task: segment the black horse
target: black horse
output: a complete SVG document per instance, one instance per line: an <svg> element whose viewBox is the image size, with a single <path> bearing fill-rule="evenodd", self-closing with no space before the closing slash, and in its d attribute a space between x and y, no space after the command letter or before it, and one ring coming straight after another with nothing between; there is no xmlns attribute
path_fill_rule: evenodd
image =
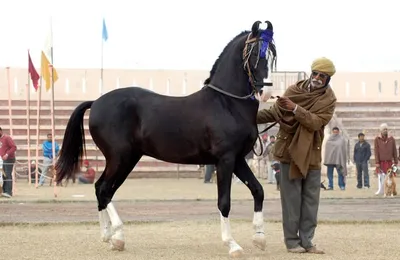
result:
<svg viewBox="0 0 400 260"><path fill-rule="evenodd" d="M251 150L257 139L258 134L256 119L259 103L255 96L260 97L267 83L263 83L276 62L276 51L273 39L273 28L271 23L267 21L267 29L259 29L261 22L257 21L253 25L251 31L245 31L236 36L224 49L212 68L209 78L205 80L205 86L199 91L184 97L176 97L164 96L139 87L131 87L113 90L94 101L83 102L72 113L67 126L60 155L56 165L57 174L56 178L57 182L73 177L80 164L80 158L85 154L85 144L83 118L85 111L90 108L89 128L92 138L106 158L106 166L104 172L95 184L100 223L103 241L110 241L114 249L124 250L123 225L111 201L112 197L144 154L167 162L183 164L215 164L217 168L218 206L221 217L222 239L229 248L229 253L233 256L242 254L242 249L235 241L230 232L229 215L231 203L231 184L233 172L250 190L254 198L254 218L253 223L255 231L253 238L254 244L264 250L266 246L263 222L263 207L264 193L263 188L250 169L244 158Z"/></svg>

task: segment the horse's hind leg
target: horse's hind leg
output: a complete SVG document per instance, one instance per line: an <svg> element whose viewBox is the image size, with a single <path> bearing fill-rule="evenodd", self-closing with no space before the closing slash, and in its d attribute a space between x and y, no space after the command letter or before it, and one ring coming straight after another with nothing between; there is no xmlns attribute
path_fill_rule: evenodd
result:
<svg viewBox="0 0 400 260"><path fill-rule="evenodd" d="M111 221L106 209L100 210L99 208L99 220L100 226L101 238L103 242L109 242L113 234L111 230ZM100 186L103 184L106 168L103 173L100 177L95 183L96 195L98 199L100 195L99 196Z"/></svg>
<svg viewBox="0 0 400 260"><path fill-rule="evenodd" d="M119 250L123 250L125 245L123 230L123 224L111 200L117 190L129 174L142 156L129 151L125 151L115 155L107 161L107 165L105 171L96 185L96 194L98 201L98 205L99 215L103 241L109 241L111 236L112 249ZM111 229L109 224L109 223L111 223Z"/></svg>
<svg viewBox="0 0 400 260"><path fill-rule="evenodd" d="M266 250L266 242L264 230L263 205L264 198L264 194L263 187L254 175L246 162L244 158L237 158L236 163L234 171L237 177L248 187L252 194L254 199L254 209L253 226L255 233L253 236L253 244L262 250Z"/></svg>

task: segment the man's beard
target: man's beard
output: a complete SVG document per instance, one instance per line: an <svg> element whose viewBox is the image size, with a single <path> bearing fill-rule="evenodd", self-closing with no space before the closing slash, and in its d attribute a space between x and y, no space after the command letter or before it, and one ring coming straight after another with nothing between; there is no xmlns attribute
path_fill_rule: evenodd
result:
<svg viewBox="0 0 400 260"><path fill-rule="evenodd" d="M322 80L315 79L311 79L311 82L310 83L313 88L318 88L323 87L323 83Z"/></svg>

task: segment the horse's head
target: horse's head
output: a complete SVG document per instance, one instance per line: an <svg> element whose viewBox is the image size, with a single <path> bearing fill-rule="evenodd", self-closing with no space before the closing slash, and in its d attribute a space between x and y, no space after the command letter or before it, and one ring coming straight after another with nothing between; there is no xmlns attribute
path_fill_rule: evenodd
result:
<svg viewBox="0 0 400 260"><path fill-rule="evenodd" d="M228 93L229 96L241 99L246 99L255 95L258 96L262 93L265 86L272 86L272 83L264 83L264 79L268 78L270 72L276 63L276 50L273 38L273 28L271 22L266 21L267 29L260 29L261 21L256 21L253 25L251 31L246 31L239 34L226 46L221 54L214 64L210 72L210 76L204 82L204 84L222 93ZM245 84L248 88L243 88Z"/></svg>
<svg viewBox="0 0 400 260"><path fill-rule="evenodd" d="M273 27L271 22L266 21L267 27L266 29L260 29L261 21L256 21L253 25L251 31L248 35L244 44L243 55L244 68L249 78L249 80L254 92L261 94L265 90L264 86L272 86L272 82L264 82L269 76L270 71L274 69L274 64L276 64L276 50L273 38Z"/></svg>

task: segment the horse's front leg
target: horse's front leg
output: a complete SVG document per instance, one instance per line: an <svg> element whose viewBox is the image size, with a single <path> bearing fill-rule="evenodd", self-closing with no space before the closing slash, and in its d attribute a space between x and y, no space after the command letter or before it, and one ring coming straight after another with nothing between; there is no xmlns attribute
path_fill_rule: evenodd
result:
<svg viewBox="0 0 400 260"><path fill-rule="evenodd" d="M222 240L225 245L229 247L229 255L232 257L239 257L243 255L243 250L233 238L231 232L229 217L230 208L231 204L231 191L232 177L234 166L234 157L226 157L220 159L217 165L217 178L218 200L218 208L220 212L221 226L221 232Z"/></svg>
<svg viewBox="0 0 400 260"><path fill-rule="evenodd" d="M266 250L266 240L264 230L263 204L264 198L264 194L263 187L254 175L246 162L244 158L237 158L234 171L235 175L248 187L252 194L254 199L254 206L253 229L254 227L253 244L262 250Z"/></svg>
<svg viewBox="0 0 400 260"><path fill-rule="evenodd" d="M99 220L100 224L101 238L103 242L109 242L113 234L111 228L111 222L110 218L106 209L99 211Z"/></svg>

